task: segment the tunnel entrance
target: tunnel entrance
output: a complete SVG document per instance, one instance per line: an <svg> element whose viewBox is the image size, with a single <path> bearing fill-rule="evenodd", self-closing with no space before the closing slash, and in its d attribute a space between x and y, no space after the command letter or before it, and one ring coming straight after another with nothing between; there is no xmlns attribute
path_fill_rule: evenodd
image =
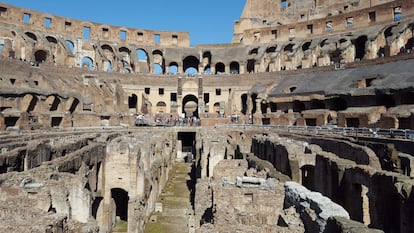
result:
<svg viewBox="0 0 414 233"><path fill-rule="evenodd" d="M118 188L113 188L115 189L111 189L111 196L113 199L115 203L116 207L116 216L117 216L123 221L128 221L128 203L129 199L128 192L125 191L125 190Z"/></svg>
<svg viewBox="0 0 414 233"><path fill-rule="evenodd" d="M194 159L196 151L195 146L196 148L196 133L194 132L179 132L178 135L178 141L179 139L182 143L182 147L181 150L183 153L188 155L184 156L184 160L187 162L191 162Z"/></svg>

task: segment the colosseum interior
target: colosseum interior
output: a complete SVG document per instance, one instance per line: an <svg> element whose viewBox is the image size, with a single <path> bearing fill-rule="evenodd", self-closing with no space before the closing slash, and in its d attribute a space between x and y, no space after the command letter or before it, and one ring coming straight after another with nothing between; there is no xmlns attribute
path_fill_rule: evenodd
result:
<svg viewBox="0 0 414 233"><path fill-rule="evenodd" d="M34 233L159 232L223 232L269 233L274 232L365 232L408 233L414 230L414 52L414 2L410 0L247 0L239 20L235 22L232 43L191 46L188 32L160 31L121 27L76 20L0 3L0 232Z"/></svg>

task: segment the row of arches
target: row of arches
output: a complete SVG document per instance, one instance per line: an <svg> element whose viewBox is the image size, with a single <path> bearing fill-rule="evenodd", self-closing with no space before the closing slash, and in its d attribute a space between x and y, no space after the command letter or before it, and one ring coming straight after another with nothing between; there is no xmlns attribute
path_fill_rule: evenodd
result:
<svg viewBox="0 0 414 233"><path fill-rule="evenodd" d="M129 73L175 74L179 73L196 74L234 74L260 72L270 72L280 70L326 65L343 62L349 62L386 56L392 56L412 51L414 44L413 34L414 24L399 24L386 27L374 38L364 35L357 36L347 35L340 37L323 38L312 40L305 40L301 43L289 42L281 47L277 45L270 45L266 47L255 47L247 50L245 56L228 61L214 60L212 51L203 51L198 55L191 55L184 56L180 59L166 57L164 50L156 49L149 52L147 48L140 48L132 49L126 46L116 47L110 44L94 45L89 47L95 51L94 55L78 51L77 45L69 39L61 41L50 35L44 37L44 42L51 44L55 47L60 46L64 47L67 55L74 57L78 54L83 54L79 66L95 70ZM60 50L41 49L42 43L37 43L39 48L34 52L36 62L54 61L54 56L61 56L55 52ZM33 32L25 32L24 37L28 43L39 42L39 37ZM308 56L312 60L302 64ZM235 54L239 54L241 48L237 48ZM60 62L68 62L68 59L60 59ZM318 60L325 55L324 59ZM381 38L385 39L383 43ZM292 64L284 64L288 62Z"/></svg>

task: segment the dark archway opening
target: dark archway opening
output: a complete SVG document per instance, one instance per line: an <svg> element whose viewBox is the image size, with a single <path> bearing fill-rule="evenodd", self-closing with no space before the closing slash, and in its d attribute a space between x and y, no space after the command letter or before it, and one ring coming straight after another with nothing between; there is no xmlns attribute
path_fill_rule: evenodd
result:
<svg viewBox="0 0 414 233"><path fill-rule="evenodd" d="M42 63L46 61L47 57L47 52L43 50L39 50L35 52L35 59L36 63Z"/></svg>
<svg viewBox="0 0 414 233"><path fill-rule="evenodd" d="M193 158L196 152L196 133L194 132L179 132L178 135L178 140L182 142L182 146L181 151L185 153L191 153ZM189 161L190 159L190 158L185 158L185 160ZM189 156L191 157L192 156L188 155ZM192 158L191 159L192 160Z"/></svg>
<svg viewBox="0 0 414 233"><path fill-rule="evenodd" d="M198 73L199 60L194 56L187 56L183 61L183 68L185 73L189 73L189 69L190 69L194 70L194 72Z"/></svg>
<svg viewBox="0 0 414 233"><path fill-rule="evenodd" d="M255 114L257 110L256 105L257 94L253 94L251 95L252 105L253 106L252 109L251 113L253 116L254 112Z"/></svg>
<svg viewBox="0 0 414 233"><path fill-rule="evenodd" d="M360 36L354 41L355 49L355 60L361 60L363 59L365 55L366 49L367 36Z"/></svg>
<svg viewBox="0 0 414 233"><path fill-rule="evenodd" d="M26 111L26 112L30 112L34 111L35 108L37 104L38 100L39 99L35 96L32 96L32 98L30 102Z"/></svg>
<svg viewBox="0 0 414 233"><path fill-rule="evenodd" d="M221 63L217 63L215 67L215 74L221 74L225 73L225 66L224 64L220 62Z"/></svg>
<svg viewBox="0 0 414 233"><path fill-rule="evenodd" d="M58 109L58 107L61 101L60 100L58 97L55 97L53 103L51 105L49 110L52 111L57 111Z"/></svg>
<svg viewBox="0 0 414 233"><path fill-rule="evenodd" d="M59 127L61 125L63 118L61 117L52 117L51 120L51 127Z"/></svg>
<svg viewBox="0 0 414 233"><path fill-rule="evenodd" d="M98 209L100 205L100 204L103 199L102 197L95 197L95 198L92 204L92 215L95 219L95 220L97 219L97 215Z"/></svg>
<svg viewBox="0 0 414 233"><path fill-rule="evenodd" d="M138 98L137 95L133 94L132 95L128 97L128 103L129 109L136 109L137 107Z"/></svg>
<svg viewBox="0 0 414 233"><path fill-rule="evenodd" d="M19 117L5 117L4 120L5 126L8 127L12 127L16 126L17 122L19 119Z"/></svg>
<svg viewBox="0 0 414 233"><path fill-rule="evenodd" d="M256 60L254 59L249 59L247 62L247 72L250 73L254 73L255 71L255 64Z"/></svg>
<svg viewBox="0 0 414 233"><path fill-rule="evenodd" d="M114 199L116 207L116 216L119 216L121 220L126 221L128 221L128 205L129 199L128 192L125 191L125 190L118 188L115 188L111 189L111 197Z"/></svg>
<svg viewBox="0 0 414 233"><path fill-rule="evenodd" d="M76 97L75 99L73 99L72 105L71 105L69 110L71 114L72 113L76 110L76 109L80 102Z"/></svg>
<svg viewBox="0 0 414 233"><path fill-rule="evenodd" d="M308 189L312 191L316 190L315 189L315 178L314 180L315 172L315 167L312 165L305 165L301 167L302 179L302 185L306 187Z"/></svg>
<svg viewBox="0 0 414 233"><path fill-rule="evenodd" d="M245 115L246 115L247 111L247 102L248 96L247 94L243 94L241 97L241 102L242 106L241 113Z"/></svg>
<svg viewBox="0 0 414 233"><path fill-rule="evenodd" d="M240 72L240 66L238 62L232 62L230 65L230 73L233 74L239 74Z"/></svg>
<svg viewBox="0 0 414 233"><path fill-rule="evenodd" d="M183 103L183 107L182 112L186 114L186 117L193 117L191 116L199 117L198 108L198 99L196 96L192 95L188 95L184 97L182 103Z"/></svg>

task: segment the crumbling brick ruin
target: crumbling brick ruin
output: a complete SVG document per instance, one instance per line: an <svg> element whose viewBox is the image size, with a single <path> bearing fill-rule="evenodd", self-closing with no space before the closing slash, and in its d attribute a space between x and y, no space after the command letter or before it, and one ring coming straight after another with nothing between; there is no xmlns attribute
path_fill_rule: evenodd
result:
<svg viewBox="0 0 414 233"><path fill-rule="evenodd" d="M70 19L0 3L0 232L79 233L108 232L250 232L365 232L408 233L414 230L414 157L414 2L402 0L312 0L247 0L240 19L235 22L233 40L231 44L191 46L188 32L172 32L120 27Z"/></svg>

